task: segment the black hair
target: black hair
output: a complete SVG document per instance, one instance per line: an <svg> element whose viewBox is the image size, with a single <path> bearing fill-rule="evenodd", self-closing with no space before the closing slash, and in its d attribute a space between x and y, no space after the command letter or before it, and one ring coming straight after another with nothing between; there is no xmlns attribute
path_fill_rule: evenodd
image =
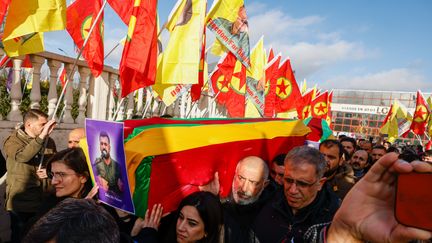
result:
<svg viewBox="0 0 432 243"><path fill-rule="evenodd" d="M340 140L341 144L343 142L348 142L352 143L354 150L357 146L357 144L355 139L351 137L347 137L349 136L345 137L344 137L341 139Z"/></svg>
<svg viewBox="0 0 432 243"><path fill-rule="evenodd" d="M99 138L104 137L106 137L108 139L108 143L110 143L110 138L107 132L105 131L101 131L99 135Z"/></svg>
<svg viewBox="0 0 432 243"><path fill-rule="evenodd" d="M175 212L176 219L178 219L181 210L186 206L191 206L195 207L199 214L204 224L204 229L206 236L197 242L202 243L218 243L220 236L220 232L223 222L223 217L222 206L218 197L209 192L202 191L198 191L189 195L182 200L179 205L177 210ZM176 236L176 224L173 224L171 229L168 234L168 237L166 237L164 242L175 242Z"/></svg>
<svg viewBox="0 0 432 243"><path fill-rule="evenodd" d="M284 166L284 162L286 155L287 154L281 154L277 155L277 156L273 158L272 162L274 162L279 166Z"/></svg>
<svg viewBox="0 0 432 243"><path fill-rule="evenodd" d="M375 147L374 145L372 149L380 149L386 151L387 151L385 147L382 145L375 145Z"/></svg>
<svg viewBox="0 0 432 243"><path fill-rule="evenodd" d="M330 148L334 146L337 146L339 150L339 158L342 158L343 155L345 150L343 148L342 144L338 140L332 139L329 139L322 141L319 146L320 149L323 146L327 148Z"/></svg>
<svg viewBox="0 0 432 243"><path fill-rule="evenodd" d="M92 188L92 183L88 166L85 155L82 149L78 147L73 148L69 148L58 152L51 157L47 164L47 172L51 172L52 163L56 162L57 163L61 163L65 165L76 173L80 175L85 176L87 180L82 191L80 192L79 197L83 197L87 195L87 194Z"/></svg>
<svg viewBox="0 0 432 243"><path fill-rule="evenodd" d="M96 204L94 200L66 198L36 222L25 237L23 242L34 243L44 243L53 240L64 243L90 243L94 242L105 243L115 243L120 242L120 234L117 224L111 215L103 208Z"/></svg>

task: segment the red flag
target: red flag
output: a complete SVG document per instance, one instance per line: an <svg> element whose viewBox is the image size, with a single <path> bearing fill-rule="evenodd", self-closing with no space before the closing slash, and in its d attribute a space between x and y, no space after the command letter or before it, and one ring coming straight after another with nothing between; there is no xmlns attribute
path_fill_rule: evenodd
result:
<svg viewBox="0 0 432 243"><path fill-rule="evenodd" d="M29 55L26 55L21 65L21 68L33 68L32 63ZM7 65L5 66L11 68L13 67L13 63L12 59L11 59L5 55L0 62L0 66L2 67L5 63Z"/></svg>
<svg viewBox="0 0 432 243"><path fill-rule="evenodd" d="M282 112L286 112L292 109L295 109L298 101L301 97L301 94L292 69L291 64L289 59L286 59L278 70L278 74L276 80L276 86L275 93L276 91L275 102L275 112L278 113Z"/></svg>
<svg viewBox="0 0 432 243"><path fill-rule="evenodd" d="M276 89L276 85L279 63L280 65L281 56L279 53L279 55L271 60L267 65L265 72L265 77L266 77L264 89L265 101L264 116L267 117L273 117L275 114L275 109Z"/></svg>
<svg viewBox="0 0 432 243"><path fill-rule="evenodd" d="M268 64L272 59L273 61L274 56L274 52L272 48L270 46L268 57L268 62L267 60Z"/></svg>
<svg viewBox="0 0 432 243"><path fill-rule="evenodd" d="M410 128L412 132L418 135L423 135L426 129L428 118L429 114L430 116L430 111L428 106L421 92L417 90L417 95L416 106L412 122Z"/></svg>
<svg viewBox="0 0 432 243"><path fill-rule="evenodd" d="M87 37L91 27L98 14L101 9L101 0L75 0L67 9L67 22L66 29L80 50L83 46L84 42ZM86 45L82 52L82 54L86 61L94 76L97 77L101 74L104 66L103 28L103 13L98 20L98 21L90 36Z"/></svg>
<svg viewBox="0 0 432 243"><path fill-rule="evenodd" d="M304 119L309 117L310 115L311 117L311 104L312 98L314 94L314 90L312 89L309 90L309 91L305 93L302 97L297 103L298 104L296 108L297 108L298 118L300 119Z"/></svg>
<svg viewBox="0 0 432 243"><path fill-rule="evenodd" d="M11 1L12 0L0 0L0 26L2 25L4 18L8 9L9 5Z"/></svg>
<svg viewBox="0 0 432 243"><path fill-rule="evenodd" d="M130 16L132 15L132 11L134 7L134 0L108 0L108 2L112 8L119 16L126 25L129 25Z"/></svg>
<svg viewBox="0 0 432 243"><path fill-rule="evenodd" d="M5 54L1 59L0 62L0 68L6 67L10 67L9 64L12 63L12 59Z"/></svg>
<svg viewBox="0 0 432 243"><path fill-rule="evenodd" d="M328 124L330 127L331 129L332 127L332 122L331 124L332 119L331 106L333 98L333 89L328 95L327 106L328 104L328 110L326 120Z"/></svg>
<svg viewBox="0 0 432 243"><path fill-rule="evenodd" d="M328 103L327 105L328 99L328 92L326 91L322 93L311 102L312 117L320 118L325 120L327 116L328 112Z"/></svg>
<svg viewBox="0 0 432 243"><path fill-rule="evenodd" d="M199 69L198 84L193 84L191 88L191 101L193 102L198 101L201 95L201 91L204 84L204 80L207 75L203 72L207 71L205 69L205 61L206 55L205 51L206 41L206 28L204 28L203 33L203 39L202 43L201 52L200 62Z"/></svg>
<svg viewBox="0 0 432 243"><path fill-rule="evenodd" d="M136 21L130 21L129 24L128 33L125 44L120 65L120 77L122 90L121 97L125 97L130 93L140 88L155 84L157 60L157 35L156 12L157 0L151 0L147 1L135 0L131 17Z"/></svg>
<svg viewBox="0 0 432 243"><path fill-rule="evenodd" d="M60 82L62 87L63 88L67 81L67 77L66 70L64 67L59 77Z"/></svg>
<svg viewBox="0 0 432 243"><path fill-rule="evenodd" d="M221 58L223 61L218 64L218 67L211 76L211 80L213 89L217 96L216 100L219 104L224 105L227 109L229 117L244 117L245 107L245 100L246 78L246 70L245 66L236 59L235 55L230 52L226 54L226 56Z"/></svg>

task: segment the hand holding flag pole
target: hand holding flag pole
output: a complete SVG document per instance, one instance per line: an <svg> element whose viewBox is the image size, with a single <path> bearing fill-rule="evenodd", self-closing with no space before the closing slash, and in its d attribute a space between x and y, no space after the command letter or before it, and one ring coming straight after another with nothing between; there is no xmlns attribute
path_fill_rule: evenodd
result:
<svg viewBox="0 0 432 243"><path fill-rule="evenodd" d="M84 41L82 48L80 48L79 52L74 62L71 70L66 81L58 100L54 111L51 120L55 120L55 117L59 107L60 103L64 97L65 91L69 83L69 82L73 77L74 69L76 68L78 60L79 60L84 49L88 42L89 38L95 27L99 19L100 18L107 3L107 0L104 0L103 4L100 10L89 31L87 36ZM48 140L48 136L45 140L44 145L42 149L42 153L39 164L38 168L41 169L44 157L44 151L47 145L49 138Z"/></svg>

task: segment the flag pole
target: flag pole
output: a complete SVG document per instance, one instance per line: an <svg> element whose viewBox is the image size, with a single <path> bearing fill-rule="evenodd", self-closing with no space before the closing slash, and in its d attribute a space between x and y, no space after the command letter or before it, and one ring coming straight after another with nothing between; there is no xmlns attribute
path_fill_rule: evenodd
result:
<svg viewBox="0 0 432 243"><path fill-rule="evenodd" d="M104 2L97 16L90 29L88 33L88 35L84 41L83 45L79 52L77 57L76 57L72 67L71 71L68 75L68 77L65 84L59 97L54 111L51 120L55 120L56 114L58 110L60 103L62 100L64 96L67 87L69 83L71 78L73 78L74 69L76 68L77 64L78 61L82 54L83 50L87 44L90 36L94 29L107 3L107 0L104 0ZM44 145L42 149L42 153L39 164L38 168L41 169L44 157L44 151L48 143L48 138L45 139Z"/></svg>
<svg viewBox="0 0 432 243"><path fill-rule="evenodd" d="M79 52L74 62L65 84L63 88L61 93L54 111L52 119L55 119L55 114L56 114L59 107L60 103L63 98L66 89L69 83L71 78L73 78L74 69L76 68L78 60L79 60L84 49L88 42L89 38L95 27L107 3L107 0L104 0L104 2L99 12L88 33L88 35L84 41L83 46L81 47Z"/></svg>

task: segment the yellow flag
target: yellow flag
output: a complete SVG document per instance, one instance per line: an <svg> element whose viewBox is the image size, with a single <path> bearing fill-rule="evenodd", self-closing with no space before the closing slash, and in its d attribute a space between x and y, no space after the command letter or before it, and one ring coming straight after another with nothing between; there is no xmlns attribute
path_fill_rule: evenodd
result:
<svg viewBox="0 0 432 243"><path fill-rule="evenodd" d="M430 115L429 113L427 128L426 132L431 138L432 136L432 112ZM427 100L428 105L431 111L432 109L432 96L430 96Z"/></svg>
<svg viewBox="0 0 432 243"><path fill-rule="evenodd" d="M41 32L60 30L65 29L66 21L66 0L20 0L18 1L11 1L9 8L4 31L3 39L3 43L8 56L15 56L43 51L43 38Z"/></svg>
<svg viewBox="0 0 432 243"><path fill-rule="evenodd" d="M409 130L410 124L412 120L412 115L408 112L406 107L402 104L396 100L393 103L390 116L386 124L385 123L381 129L380 128L380 133L384 134L388 134L389 140L393 141L397 138L402 135Z"/></svg>
<svg viewBox="0 0 432 243"><path fill-rule="evenodd" d="M251 53L251 65L249 69L247 69L247 91L246 93L247 97L245 111L245 117L255 118L262 117L264 102L263 92L258 92L259 81L265 77L264 67L266 66L266 55L262 36L253 49Z"/></svg>
<svg viewBox="0 0 432 243"><path fill-rule="evenodd" d="M240 60L245 67L249 68L250 64L249 28L244 0L215 0L206 18L207 27L214 33L216 38L232 53Z"/></svg>
<svg viewBox="0 0 432 243"><path fill-rule="evenodd" d="M29 34L24 36L18 37L11 39L7 40L3 40L4 49L9 57L13 57L20 56L27 54L35 53L44 51L43 33L32 33L34 34Z"/></svg>
<svg viewBox="0 0 432 243"><path fill-rule="evenodd" d="M305 78L302 84L301 93L304 94L306 93L307 89L307 83Z"/></svg>
<svg viewBox="0 0 432 243"><path fill-rule="evenodd" d="M216 56L221 56L228 51L226 47L217 39L216 38L211 48L211 53L215 55Z"/></svg>
<svg viewBox="0 0 432 243"><path fill-rule="evenodd" d="M161 72L158 72L157 82L158 81L164 84L198 84L198 77L200 58L200 52L206 7L206 0L180 0L176 5L170 16L170 18L167 24L167 28L170 32L170 38L163 55L162 61L160 66Z"/></svg>

